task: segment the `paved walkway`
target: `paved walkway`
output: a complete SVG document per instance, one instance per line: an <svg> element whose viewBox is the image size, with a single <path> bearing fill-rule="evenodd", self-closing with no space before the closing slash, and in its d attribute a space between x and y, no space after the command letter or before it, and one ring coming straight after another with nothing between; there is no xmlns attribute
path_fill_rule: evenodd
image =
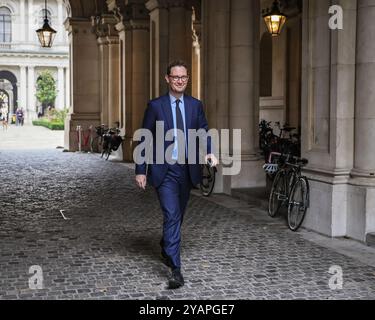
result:
<svg viewBox="0 0 375 320"><path fill-rule="evenodd" d="M64 144L64 131L53 131L43 127L28 125L22 126L10 125L6 131L0 124L0 150L3 149L53 149L57 147L62 147Z"/></svg>
<svg viewBox="0 0 375 320"><path fill-rule="evenodd" d="M0 299L229 299L375 299L375 250L349 240L332 240L307 231L291 233L282 219L273 220L262 210L226 196L218 195L208 199L193 194L186 216L183 229L182 259L186 285L175 291L166 290L169 271L160 260L159 240L161 235L162 217L154 190L140 191L135 187L132 167L123 163L106 161L93 154L67 153L52 148L48 150L0 150L1 204L0 229ZM339 281L335 284L329 271L332 267L335 273L342 271L342 290ZM33 282L40 273L39 282ZM33 270L39 270L34 277Z"/></svg>

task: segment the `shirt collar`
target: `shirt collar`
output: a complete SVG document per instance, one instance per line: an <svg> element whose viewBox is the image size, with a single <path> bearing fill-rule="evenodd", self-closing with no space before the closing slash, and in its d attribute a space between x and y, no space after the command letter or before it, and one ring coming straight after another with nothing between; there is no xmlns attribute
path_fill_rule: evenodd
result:
<svg viewBox="0 0 375 320"><path fill-rule="evenodd" d="M169 94L170 100L172 105L175 103L177 99L173 96L174 95ZM178 99L182 102L183 105L184 103L184 95L182 95L181 98Z"/></svg>

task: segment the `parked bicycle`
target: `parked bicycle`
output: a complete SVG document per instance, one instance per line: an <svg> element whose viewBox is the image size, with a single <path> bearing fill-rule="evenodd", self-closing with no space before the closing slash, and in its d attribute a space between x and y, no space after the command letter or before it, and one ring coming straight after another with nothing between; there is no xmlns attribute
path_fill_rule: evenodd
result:
<svg viewBox="0 0 375 320"><path fill-rule="evenodd" d="M297 231L303 222L308 208L310 199L309 190L309 183L307 178L301 174L302 168L308 164L308 160L290 155L292 154L271 153L269 163L263 166L267 173L273 173L277 171L272 187L269 199L269 207L268 212L271 217L275 217L283 206L287 206L287 217L288 227L293 231ZM271 162L273 156L277 156L278 158L277 164Z"/></svg>
<svg viewBox="0 0 375 320"><path fill-rule="evenodd" d="M215 183L215 179L217 171L217 168L212 166L212 164L210 160L209 160L207 164L203 165L202 172L202 181L200 185L200 189L203 196L208 197L211 195L214 189Z"/></svg>
<svg viewBox="0 0 375 320"><path fill-rule="evenodd" d="M117 128L111 128L103 134L102 152L101 157L105 156L106 160L108 160L110 155L113 151L117 151L120 146L124 140L123 139L119 134L121 129Z"/></svg>
<svg viewBox="0 0 375 320"><path fill-rule="evenodd" d="M108 129L103 123L101 126L95 127L96 136L94 137L91 136L90 147L91 152L94 153L98 153L102 151L103 137L103 136L107 131L108 133Z"/></svg>

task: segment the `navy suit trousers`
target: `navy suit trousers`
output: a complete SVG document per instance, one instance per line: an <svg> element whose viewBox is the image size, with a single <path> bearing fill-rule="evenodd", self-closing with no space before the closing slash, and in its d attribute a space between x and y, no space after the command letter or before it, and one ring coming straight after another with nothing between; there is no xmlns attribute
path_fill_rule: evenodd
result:
<svg viewBox="0 0 375 320"><path fill-rule="evenodd" d="M175 164L168 166L168 171L161 185L157 188L157 192L164 218L163 225L163 243L162 243L164 251L170 258L174 268L180 268L181 266L180 252L181 236L181 227L185 210L186 209L192 187L188 166L184 165Z"/></svg>

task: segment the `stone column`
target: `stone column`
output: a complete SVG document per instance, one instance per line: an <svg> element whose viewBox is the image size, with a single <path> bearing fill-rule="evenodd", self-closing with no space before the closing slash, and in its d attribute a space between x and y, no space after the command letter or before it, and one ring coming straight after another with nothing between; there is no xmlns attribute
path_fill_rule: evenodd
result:
<svg viewBox="0 0 375 320"><path fill-rule="evenodd" d="M26 38L26 26L25 19L26 15L25 8L25 0L20 0L20 36L20 40L21 42L25 42Z"/></svg>
<svg viewBox="0 0 375 320"><path fill-rule="evenodd" d="M120 118L119 105L120 101L119 96L120 84L120 59L119 61L120 48L118 32L115 28L117 21L114 15L105 13L94 22L95 31L98 37L99 50L100 54L101 88L101 99L102 123L114 128L116 122L120 122Z"/></svg>
<svg viewBox="0 0 375 320"><path fill-rule="evenodd" d="M187 63L189 71L191 72L192 49L192 31L191 27L192 21L192 2L189 0L150 0L145 4L150 13L150 24L151 72L151 97L153 98L164 94L168 89L164 78L168 64L173 60L178 59L183 60ZM186 92L191 94L191 86L190 82Z"/></svg>
<svg viewBox="0 0 375 320"><path fill-rule="evenodd" d="M184 0L170 0L169 3L169 62L175 60L182 60L186 62L188 66L189 73L192 73L192 52L193 44L192 21L192 2ZM186 91L189 94L191 94L191 81L190 81ZM165 70L163 70L165 74Z"/></svg>
<svg viewBox="0 0 375 320"><path fill-rule="evenodd" d="M247 188L265 185L265 176L261 164L261 159L257 150L257 134L259 118L259 72L258 68L259 52L259 47L260 5L259 1L239 0L231 0L230 5L231 22L230 29L229 92L229 126L231 130L236 129L242 129L242 140L241 145L233 145L233 152L241 155L240 159L234 160L241 163L241 173L236 176L232 176L232 188Z"/></svg>
<svg viewBox="0 0 375 320"><path fill-rule="evenodd" d="M27 106L21 106L19 107L23 107L27 114L27 119L31 119L36 109L36 99L35 95L36 93L35 74L35 70L34 66L28 66L28 99Z"/></svg>
<svg viewBox="0 0 375 320"><path fill-rule="evenodd" d="M119 53L120 68L119 73L120 71L119 79L120 77L119 86L119 106L120 108L119 113L120 123L120 127L125 130L126 114L126 72L127 70L125 60L127 56L125 53L127 48L125 44L126 39L125 32L125 28L124 23L120 22L116 25L116 29L119 34L119 47L120 55Z"/></svg>
<svg viewBox="0 0 375 320"><path fill-rule="evenodd" d="M35 31L34 18L35 20L34 11L33 12L34 8L33 0L28 0L28 42L33 42L36 36L34 35Z"/></svg>
<svg viewBox="0 0 375 320"><path fill-rule="evenodd" d="M142 1L134 0L127 0L125 6L117 6L117 12L120 22L115 26L119 33L121 53L121 67L122 73L121 77L122 97L121 119L126 133L123 151L123 157L125 161L133 161L133 136L134 132L141 127L142 122L145 109L149 100L150 90L150 78L149 74L150 70L149 64L150 58L150 54L149 13Z"/></svg>
<svg viewBox="0 0 375 320"><path fill-rule="evenodd" d="M353 166L353 146L355 95L355 68L356 18L356 1L341 0L336 3L344 9L344 30L330 30L328 26L330 2L318 1L304 1L303 12L302 71L302 155L309 160L309 164L304 173L310 179L310 208L304 222L305 227L330 236L348 236L349 221L348 217L350 200L348 196L348 183L350 172Z"/></svg>
<svg viewBox="0 0 375 320"><path fill-rule="evenodd" d="M90 125L96 126L100 125L100 101L99 96L100 88L99 65L99 56L96 36L92 31L92 23L87 19L78 19L70 18L65 22L65 26L69 33L70 59L71 91L71 104L70 111L65 123L65 149L72 151L77 151L78 149L76 134L77 125L81 125L86 131Z"/></svg>
<svg viewBox="0 0 375 320"><path fill-rule="evenodd" d="M108 125L109 117L108 94L108 77L109 55L108 44L107 40L105 36L101 36L97 39L99 47L99 53L100 75L100 97L101 123Z"/></svg>
<svg viewBox="0 0 375 320"><path fill-rule="evenodd" d="M64 109L65 105L64 97L65 95L64 85L65 87L64 78L64 68L62 67L58 67L57 89L58 91L58 92L56 108L61 110Z"/></svg>
<svg viewBox="0 0 375 320"><path fill-rule="evenodd" d="M27 81L26 70L26 66L20 66L20 94L19 99L18 106L22 107L26 109L27 105Z"/></svg>
<svg viewBox="0 0 375 320"><path fill-rule="evenodd" d="M361 241L365 241L367 235L375 232L375 147L374 143L375 139L375 93L374 89L375 73L375 44L370 39L375 31L375 0L358 0L357 26L356 66L355 123L354 128L355 132L354 143L354 168L351 173L350 188L350 199L348 211L348 235Z"/></svg>
<svg viewBox="0 0 375 320"><path fill-rule="evenodd" d="M375 30L375 0L370 1L358 0L357 50L356 75L356 97L355 130L355 148L354 169L352 172L352 176L360 178L371 179L367 181L375 185L375 146L374 142L375 138L375 92L373 86L375 79L375 44L368 38Z"/></svg>
<svg viewBox="0 0 375 320"><path fill-rule="evenodd" d="M286 118L292 127L301 128L301 71L302 67L301 62L302 57L301 50L302 45L301 40L302 29L301 16L298 16L291 19L287 29L288 48L285 54L287 54L287 61L288 77L286 89L287 90L286 109L287 113Z"/></svg>
<svg viewBox="0 0 375 320"><path fill-rule="evenodd" d="M56 39L59 44L61 43L62 44L64 40L63 35L64 37L63 27L60 26L62 26L64 21L63 20L63 4L62 0L58 0L58 25L59 27L57 29L58 32L57 39Z"/></svg>
<svg viewBox="0 0 375 320"><path fill-rule="evenodd" d="M133 135L135 131L141 128L145 109L149 100L150 85L149 84L149 63L150 59L149 38L149 22L147 12L145 8L145 15L140 17L133 15L133 18L129 21L128 30L131 34L130 41L131 39L131 61L129 61L132 65L130 78L129 79L132 83L131 89L132 88L130 100L131 100L131 114L127 113L131 123L128 122L127 133L128 131L127 138L132 141ZM131 143L128 151L129 160L132 160L133 146ZM132 7L136 10L137 10L137 7Z"/></svg>
<svg viewBox="0 0 375 320"><path fill-rule="evenodd" d="M64 68L65 70L65 108L67 108L69 109L71 105L70 92L70 75L69 68Z"/></svg>
<svg viewBox="0 0 375 320"><path fill-rule="evenodd" d="M206 0L202 0L202 7L202 78L203 84L202 99L204 103L206 116L207 116L210 128L225 129L229 129L229 50L230 10L230 0L220 0L216 1ZM231 194L231 176L222 176L222 164L218 168L218 173L215 185L215 192ZM226 156L222 154L220 156Z"/></svg>
<svg viewBox="0 0 375 320"><path fill-rule="evenodd" d="M196 97L197 99L201 99L201 40L202 42L201 35L201 27L200 8L198 14L198 9L194 9L192 25L193 39L192 59L191 74L192 96Z"/></svg>
<svg viewBox="0 0 375 320"><path fill-rule="evenodd" d="M146 4L147 9L150 11L150 59L150 85L151 93L150 91L151 98L155 98L167 92L168 88L164 78L170 58L169 55L169 23L168 0L149 0Z"/></svg>
<svg viewBox="0 0 375 320"><path fill-rule="evenodd" d="M108 36L107 39L108 43L109 59L109 64L108 68L109 72L108 75L109 79L108 84L108 105L109 107L108 122L111 127L114 127L120 124L120 102L119 97L120 85L120 56L119 58L120 51L119 36Z"/></svg>

